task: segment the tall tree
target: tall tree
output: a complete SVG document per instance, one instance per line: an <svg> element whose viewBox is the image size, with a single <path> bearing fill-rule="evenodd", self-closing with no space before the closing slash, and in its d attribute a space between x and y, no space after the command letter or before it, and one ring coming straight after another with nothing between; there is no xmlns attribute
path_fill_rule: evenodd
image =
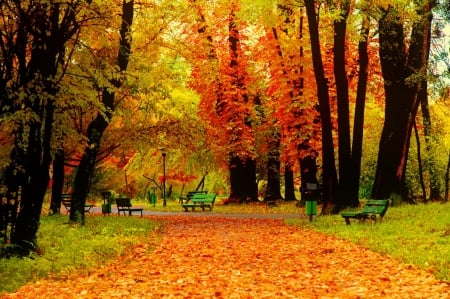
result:
<svg viewBox="0 0 450 299"><path fill-rule="evenodd" d="M244 144L253 139L250 111L244 110L238 114L236 109L233 114L228 114L228 120L231 125L230 137L233 149L230 153L229 167L230 175L230 186L231 190L230 197L231 201L237 200L241 203L249 201L257 201L256 163L256 159L249 151L253 145L249 148L241 148ZM246 79L247 74L242 63L243 62L240 33L237 25L236 12L237 6L233 3L228 21L229 37L229 53L230 59L229 63L230 75L230 86L232 93L228 103L224 106L233 106L236 108L241 105L248 106L251 99L246 83ZM229 107L224 108L229 110Z"/></svg>
<svg viewBox="0 0 450 299"><path fill-rule="evenodd" d="M429 174L429 183L430 189L429 200L438 200L442 198L440 193L441 189L441 185L436 170L436 161L431 152L431 145L433 140L432 131L432 124L428 96L427 68L430 54L432 26L433 16L432 9L437 5L436 1L428 1L429 4L424 6L424 16L420 25L422 27L417 30L422 30L423 34L423 39L417 41L417 47L421 47L423 49L422 58L422 62L424 66L420 69L417 95L419 100L422 114L427 156L427 163L425 163L425 167ZM424 198L425 202L428 198Z"/></svg>
<svg viewBox="0 0 450 299"><path fill-rule="evenodd" d="M354 183L352 176L352 171L350 127L349 100L349 87L346 68L346 46L347 22L350 9L350 0L339 1L340 4L335 8L339 14L333 23L334 35L333 61L337 98L338 145L339 173L339 196L336 197L336 210L339 210L346 206L357 206L359 202L358 197L351 197L352 193L350 192Z"/></svg>
<svg viewBox="0 0 450 299"><path fill-rule="evenodd" d="M367 15L363 16L360 32L360 39L358 43L358 49L359 67L355 108L353 130L351 166L352 167L351 180L354 183L349 186L349 198L351 198L350 203L356 203L355 199L359 199L359 192L361 171L362 149L363 144L364 122L366 95L368 76L368 67L369 63L368 50L369 23L369 19Z"/></svg>
<svg viewBox="0 0 450 299"><path fill-rule="evenodd" d="M123 86L124 73L127 69L131 52L131 31L134 15L134 0L122 0L122 9L120 31L120 38L117 53L116 63L119 73L111 78L108 85L103 87L101 93L102 104L104 105L105 109L104 113L98 112L96 116L89 125L87 130L88 144L84 150L81 160L77 168L73 188L72 207L70 211L70 220L76 222L84 223L84 208L89 188L89 185L93 175L97 156L99 152L100 145L102 138L104 132L111 120L115 106L115 98L116 90Z"/></svg>
<svg viewBox="0 0 450 299"><path fill-rule="evenodd" d="M329 213L336 203L336 199L338 183L335 162L333 139L332 134L331 113L329 101L329 92L328 81L325 74L320 45L320 40L318 18L316 11L316 1L312 0L304 0L308 20L310 40L311 46L313 66L316 80L322 131L322 148L323 170L322 176L323 184L324 208L323 213Z"/></svg>
<svg viewBox="0 0 450 299"><path fill-rule="evenodd" d="M242 202L257 200L256 163L255 142L253 123L253 110L255 106L254 95L249 88L250 77L247 71L247 64L243 42L244 38L239 29L245 23L236 16L239 6L237 2L227 3L218 1L217 6L212 8L217 23L207 22L199 1L191 1L193 7L197 13L197 35L191 36L188 40L194 45L204 45L194 52L189 51L188 57L194 65L193 78L191 85L201 96L200 107L200 115L209 125L208 135L210 146L220 149L220 153L227 158L221 161L228 169L230 177L230 193L229 200ZM226 20L227 28L222 30L214 30L214 35L212 29L223 24L222 20ZM223 12L228 12L226 17Z"/></svg>
<svg viewBox="0 0 450 299"><path fill-rule="evenodd" d="M49 180L49 171L51 160L51 141L55 104L61 78L64 74L65 64L68 60L68 42L76 36L83 20L88 15L85 10L90 1L1 1L0 6L2 16L0 46L1 67L3 71L0 79L1 111L12 114L14 125L14 147L11 154L11 162L7 170L7 185L10 190L17 190L18 186L22 187L20 208L11 242L16 245L20 254L26 254L35 248L36 244L42 205Z"/></svg>
<svg viewBox="0 0 450 299"><path fill-rule="evenodd" d="M372 194L372 198L389 198L393 193L405 201L410 201L405 183L405 175L411 134L420 100L419 99L420 83L414 78L427 64L427 52L429 48L429 43L424 42L424 30L431 20L429 16L431 5L430 0L424 3L417 3L416 12L417 16L413 24L408 48L402 20L398 8L393 5L389 5L385 8L381 8L382 15L379 21L380 51L379 49L385 92L385 119L382 134L380 141L376 174Z"/></svg>

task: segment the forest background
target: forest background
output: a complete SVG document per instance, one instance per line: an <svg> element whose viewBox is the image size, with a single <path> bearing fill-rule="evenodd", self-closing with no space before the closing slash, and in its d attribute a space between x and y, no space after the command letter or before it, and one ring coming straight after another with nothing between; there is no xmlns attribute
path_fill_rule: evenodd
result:
<svg viewBox="0 0 450 299"><path fill-rule="evenodd" d="M204 0L156 1L42 1L1 1L0 80L0 152L2 164L2 212L20 192L20 202L16 201L15 228L8 240L26 253L34 248L45 195L51 190L51 212L59 213L62 193L72 193L71 221L84 223L84 204L88 198L99 198L102 190L111 190L135 198L145 198L153 186L174 198L194 188L202 177L206 177L206 189L227 197L229 202L297 200L309 184L321 185L323 197L323 214L336 213L347 207L357 207L360 198L390 198L393 203L435 200L447 200L450 162L448 92L448 38L445 31L450 3L430 1L269 1L208 1ZM2 229L8 225L6 218L1 218Z"/></svg>

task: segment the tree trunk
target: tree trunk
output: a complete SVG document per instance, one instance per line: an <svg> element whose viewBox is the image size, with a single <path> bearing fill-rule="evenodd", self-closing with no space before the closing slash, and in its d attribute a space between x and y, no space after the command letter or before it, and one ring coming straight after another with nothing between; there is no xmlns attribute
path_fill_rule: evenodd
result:
<svg viewBox="0 0 450 299"><path fill-rule="evenodd" d="M323 192L324 202L322 214L326 214L331 213L333 208L336 203L336 190L338 185L336 168L335 163L334 148L332 135L331 114L329 103L329 96L328 81L325 76L320 46L320 42L317 15L315 9L315 0L306 0L304 1L308 19L313 64L317 87L317 92L318 96L322 130L322 136L323 182Z"/></svg>
<svg viewBox="0 0 450 299"><path fill-rule="evenodd" d="M257 193L256 172L256 162L249 158L244 161L239 157L235 156L231 156L229 167L230 177L230 188L231 190L228 202L234 202L245 203L251 201L258 201Z"/></svg>
<svg viewBox="0 0 450 299"><path fill-rule="evenodd" d="M418 96L419 82L408 82L409 76L418 74L427 64L424 58L424 11L420 9L417 10L418 19L413 26L408 54L406 51L405 38L399 13L390 6L379 21L380 49L380 58L385 88L386 101L385 114L385 120L379 146L379 150L376 174L372 193L372 197L376 199L388 199L393 193L395 197L401 197L403 201L410 201L405 182L405 174L412 130L419 103Z"/></svg>
<svg viewBox="0 0 450 299"><path fill-rule="evenodd" d="M267 165L267 186L264 201L271 202L282 199L280 186L281 182L280 177L280 169L281 165L280 160L280 154L279 150L280 146L280 136L278 132L274 132L270 141L269 142L269 149Z"/></svg>
<svg viewBox="0 0 450 299"><path fill-rule="evenodd" d="M357 206L359 202L358 198L352 197L352 187L355 183L352 175L353 171L353 167L351 157L351 150L349 100L347 74L345 64L346 66L346 24L349 12L349 0L341 1L339 17L334 23L334 74L336 85L337 96L338 128L338 137L339 177L339 194L336 198L334 212L336 213L348 206Z"/></svg>
<svg viewBox="0 0 450 299"><path fill-rule="evenodd" d="M427 156L424 166L425 170L429 172L429 181L430 191L429 200L441 200L442 198L440 193L441 189L440 180L436 172L436 161L432 152L432 123L429 109L427 81L427 68L422 68L422 74L418 89L418 93L422 114L425 139L425 148ZM429 6L424 6L424 12L425 16L423 22L423 36L422 45L423 51L422 55L424 65L428 64L431 41L431 33L432 19L433 15L431 10L435 4L435 1L429 1ZM418 42L418 46L420 46L420 39Z"/></svg>
<svg viewBox="0 0 450 299"><path fill-rule="evenodd" d="M53 171L52 190L50 206L50 210L49 214L51 215L60 214L61 204L61 198L64 185L64 152L61 148L55 152L53 162Z"/></svg>
<svg viewBox="0 0 450 299"><path fill-rule="evenodd" d="M51 138L54 106L52 99L47 99L47 103L43 108L44 113L41 116L41 122L36 122L27 126L30 129L27 141L28 147L24 160L20 159L22 161L29 161L20 165L24 168L17 172L23 172L18 180L22 189L20 208L11 238L11 243L18 245L19 255L26 255L31 251L35 249L37 244L37 232L39 228L42 206L49 180L49 172L51 160L50 142ZM11 175L13 179L18 177L15 175ZM49 93L52 92L47 89Z"/></svg>
<svg viewBox="0 0 450 299"><path fill-rule="evenodd" d="M367 50L369 30L369 21L368 17L364 17L361 30L361 34L359 44L358 43L359 69L355 109L353 134L352 153L351 161L352 169L352 174L351 181L354 183L350 186L349 196L353 199L350 201L354 204L359 204L359 191L361 171L362 150L364 126L364 117L366 96L366 92L368 76L368 66L369 60Z"/></svg>
<svg viewBox="0 0 450 299"><path fill-rule="evenodd" d="M84 223L84 207L95 167L96 158L98 153L102 136L104 131L108 125L112 116L114 109L115 92L109 87L104 87L102 94L102 102L105 108L104 114L98 113L95 119L89 124L87 132L88 141L88 145L85 150L77 170L74 182L73 191L72 206L70 212L70 220L74 222ZM118 65L120 72L126 71L128 64L131 51L131 40L130 35L134 14L134 1L123 0L122 5L122 22L120 32L120 38L116 63ZM119 88L123 83L119 80L113 79L111 83L115 89Z"/></svg>
<svg viewBox="0 0 450 299"><path fill-rule="evenodd" d="M285 195L284 197L285 201L296 201L297 199L295 194L295 190L294 173L291 166L287 165L285 165L284 177L285 185Z"/></svg>
<svg viewBox="0 0 450 299"><path fill-rule="evenodd" d="M423 202L427 202L426 190L424 177L423 172L423 167L421 155L421 146L420 139L416 122L414 122L414 130L416 142L417 152L418 170L419 180L422 192Z"/></svg>

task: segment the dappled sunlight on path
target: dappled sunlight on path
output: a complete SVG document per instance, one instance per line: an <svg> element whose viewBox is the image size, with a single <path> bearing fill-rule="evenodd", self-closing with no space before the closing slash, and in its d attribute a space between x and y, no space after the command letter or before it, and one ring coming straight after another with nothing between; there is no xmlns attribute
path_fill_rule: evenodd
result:
<svg viewBox="0 0 450 299"><path fill-rule="evenodd" d="M315 232L285 225L282 220L176 216L166 220L164 235L154 251L148 250L153 245L145 244L132 248L127 256L110 265L97 269L91 273L75 275L63 280L46 280L24 286L17 293L9 294L5 298L277 298L450 298L450 286L436 280L432 275L347 242Z"/></svg>

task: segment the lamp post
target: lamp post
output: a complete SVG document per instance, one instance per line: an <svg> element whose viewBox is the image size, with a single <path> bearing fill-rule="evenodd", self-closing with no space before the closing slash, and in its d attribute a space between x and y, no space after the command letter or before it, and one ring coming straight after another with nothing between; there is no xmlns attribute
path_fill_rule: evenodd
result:
<svg viewBox="0 0 450 299"><path fill-rule="evenodd" d="M165 164L166 156L166 152L164 148L161 148L163 161L163 196L163 206L166 207L166 162Z"/></svg>

